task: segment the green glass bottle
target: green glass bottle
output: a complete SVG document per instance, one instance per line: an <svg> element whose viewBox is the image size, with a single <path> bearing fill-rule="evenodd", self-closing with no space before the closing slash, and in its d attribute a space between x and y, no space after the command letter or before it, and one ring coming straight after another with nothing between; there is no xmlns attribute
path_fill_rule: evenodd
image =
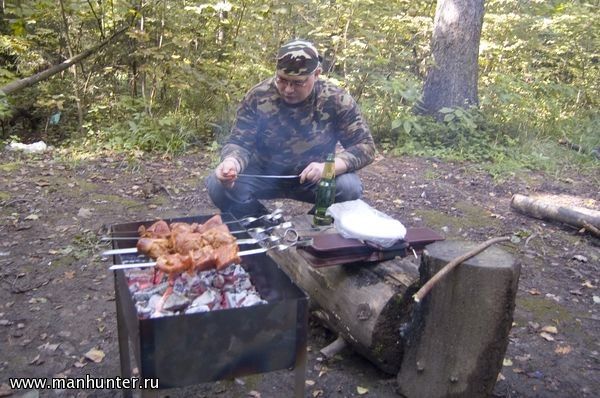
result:
<svg viewBox="0 0 600 398"><path fill-rule="evenodd" d="M326 214L328 207L333 204L335 197L336 190L335 179L335 157L334 153L330 153L327 157L324 167L322 176L318 184L315 205L315 211L313 220L313 224L318 226L331 224L332 218Z"/></svg>

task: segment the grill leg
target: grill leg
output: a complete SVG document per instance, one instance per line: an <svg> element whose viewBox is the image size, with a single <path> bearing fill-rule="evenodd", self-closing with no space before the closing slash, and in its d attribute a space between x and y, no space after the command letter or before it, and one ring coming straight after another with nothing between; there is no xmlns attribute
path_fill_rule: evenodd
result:
<svg viewBox="0 0 600 398"><path fill-rule="evenodd" d="M306 374L307 356L307 352L306 347L298 353L296 358L295 371L295 392L294 394L295 398L304 398L305 390Z"/></svg>
<svg viewBox="0 0 600 398"><path fill-rule="evenodd" d="M121 301L119 297L118 289L115 289L117 297L116 298L117 326L118 333L119 351L121 374L121 378L131 378L132 376L129 348L129 340L124 317L123 310L121 307ZM122 389L123 397L128 398L132 398L132 391L129 389ZM115 277L116 279L116 272Z"/></svg>
<svg viewBox="0 0 600 398"><path fill-rule="evenodd" d="M307 359L308 321L308 300L302 300L298 302L297 311L297 336L296 349L295 372L295 392L294 394L295 398L304 398L305 390Z"/></svg>

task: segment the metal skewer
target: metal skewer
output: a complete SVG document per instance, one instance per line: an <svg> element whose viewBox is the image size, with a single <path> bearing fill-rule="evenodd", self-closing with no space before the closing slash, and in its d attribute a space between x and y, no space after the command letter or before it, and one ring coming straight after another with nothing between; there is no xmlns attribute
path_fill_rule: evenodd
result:
<svg viewBox="0 0 600 398"><path fill-rule="evenodd" d="M274 243L279 241L282 238L275 236L266 236L262 238L239 239L235 242L239 245L251 244L255 244L261 242L266 241ZM101 256L105 257L107 256L125 254L133 254L138 253L137 247L130 247L132 248L115 249L102 252Z"/></svg>
<svg viewBox="0 0 600 398"><path fill-rule="evenodd" d="M237 255L241 257L250 255L263 253L272 250L279 250L277 251L285 250L295 245L289 245L280 244L275 246L253 249L239 252ZM110 271L135 268L143 268L154 267L156 264L156 262L146 262L144 263L137 263L119 264L109 267Z"/></svg>
<svg viewBox="0 0 600 398"><path fill-rule="evenodd" d="M260 220L276 221L283 218L283 213L282 215L283 210L279 208L269 214L264 215L257 217L247 217L237 220L227 221L222 224L243 223L251 223ZM125 237L127 236L114 237L116 236L104 236L99 239L102 241L125 240L134 239L138 239L140 236ZM119 231L120 234L136 234L138 231ZM232 234L236 233L240 233L240 231L232 232ZM245 230L241 232L246 232Z"/></svg>
<svg viewBox="0 0 600 398"><path fill-rule="evenodd" d="M277 229L286 229L292 226L292 222L284 222L284 223L269 227L259 227L240 230L230 232L232 235L244 233L257 234L261 233L270 232ZM130 237L102 237L101 240L104 241L112 241L131 240L135 240L139 239L139 236L132 236Z"/></svg>

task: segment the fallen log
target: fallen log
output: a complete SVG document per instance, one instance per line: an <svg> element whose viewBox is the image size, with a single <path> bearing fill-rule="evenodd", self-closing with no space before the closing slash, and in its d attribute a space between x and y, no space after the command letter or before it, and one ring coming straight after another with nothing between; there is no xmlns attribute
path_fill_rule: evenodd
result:
<svg viewBox="0 0 600 398"><path fill-rule="evenodd" d="M555 202L552 197L546 198L534 198L518 194L514 194L511 200L511 207L521 213L536 218L545 220L562 222L580 228L586 228L587 225L597 229L600 228L600 211L590 209L576 206L565 206Z"/></svg>
<svg viewBox="0 0 600 398"><path fill-rule="evenodd" d="M401 325L407 323L412 303L411 294L414 293L419 276L417 265L406 259L397 258L377 263L358 263L315 268L293 248L285 251L273 251L268 253L290 277L298 285L310 296L311 304L316 304L326 326L340 336L340 340L325 352L338 352L344 340L357 352L369 360L384 372L397 375L403 355L404 342L400 332ZM310 216L299 216L291 220L297 230L307 230L310 226Z"/></svg>

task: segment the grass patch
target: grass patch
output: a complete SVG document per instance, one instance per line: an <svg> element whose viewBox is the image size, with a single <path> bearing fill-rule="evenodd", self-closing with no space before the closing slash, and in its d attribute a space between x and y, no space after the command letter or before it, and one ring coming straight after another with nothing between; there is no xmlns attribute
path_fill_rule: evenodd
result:
<svg viewBox="0 0 600 398"><path fill-rule="evenodd" d="M487 210L476 206L469 202L461 201L454 205L459 211L457 215L444 213L434 210L417 210L415 213L424 220L425 224L433 228L449 227L451 230L456 231L475 228L502 226L499 220L491 218Z"/></svg>
<svg viewBox="0 0 600 398"><path fill-rule="evenodd" d="M12 172L19 169L22 165L22 162L8 162L10 163L6 163L0 164L0 171L3 172Z"/></svg>

